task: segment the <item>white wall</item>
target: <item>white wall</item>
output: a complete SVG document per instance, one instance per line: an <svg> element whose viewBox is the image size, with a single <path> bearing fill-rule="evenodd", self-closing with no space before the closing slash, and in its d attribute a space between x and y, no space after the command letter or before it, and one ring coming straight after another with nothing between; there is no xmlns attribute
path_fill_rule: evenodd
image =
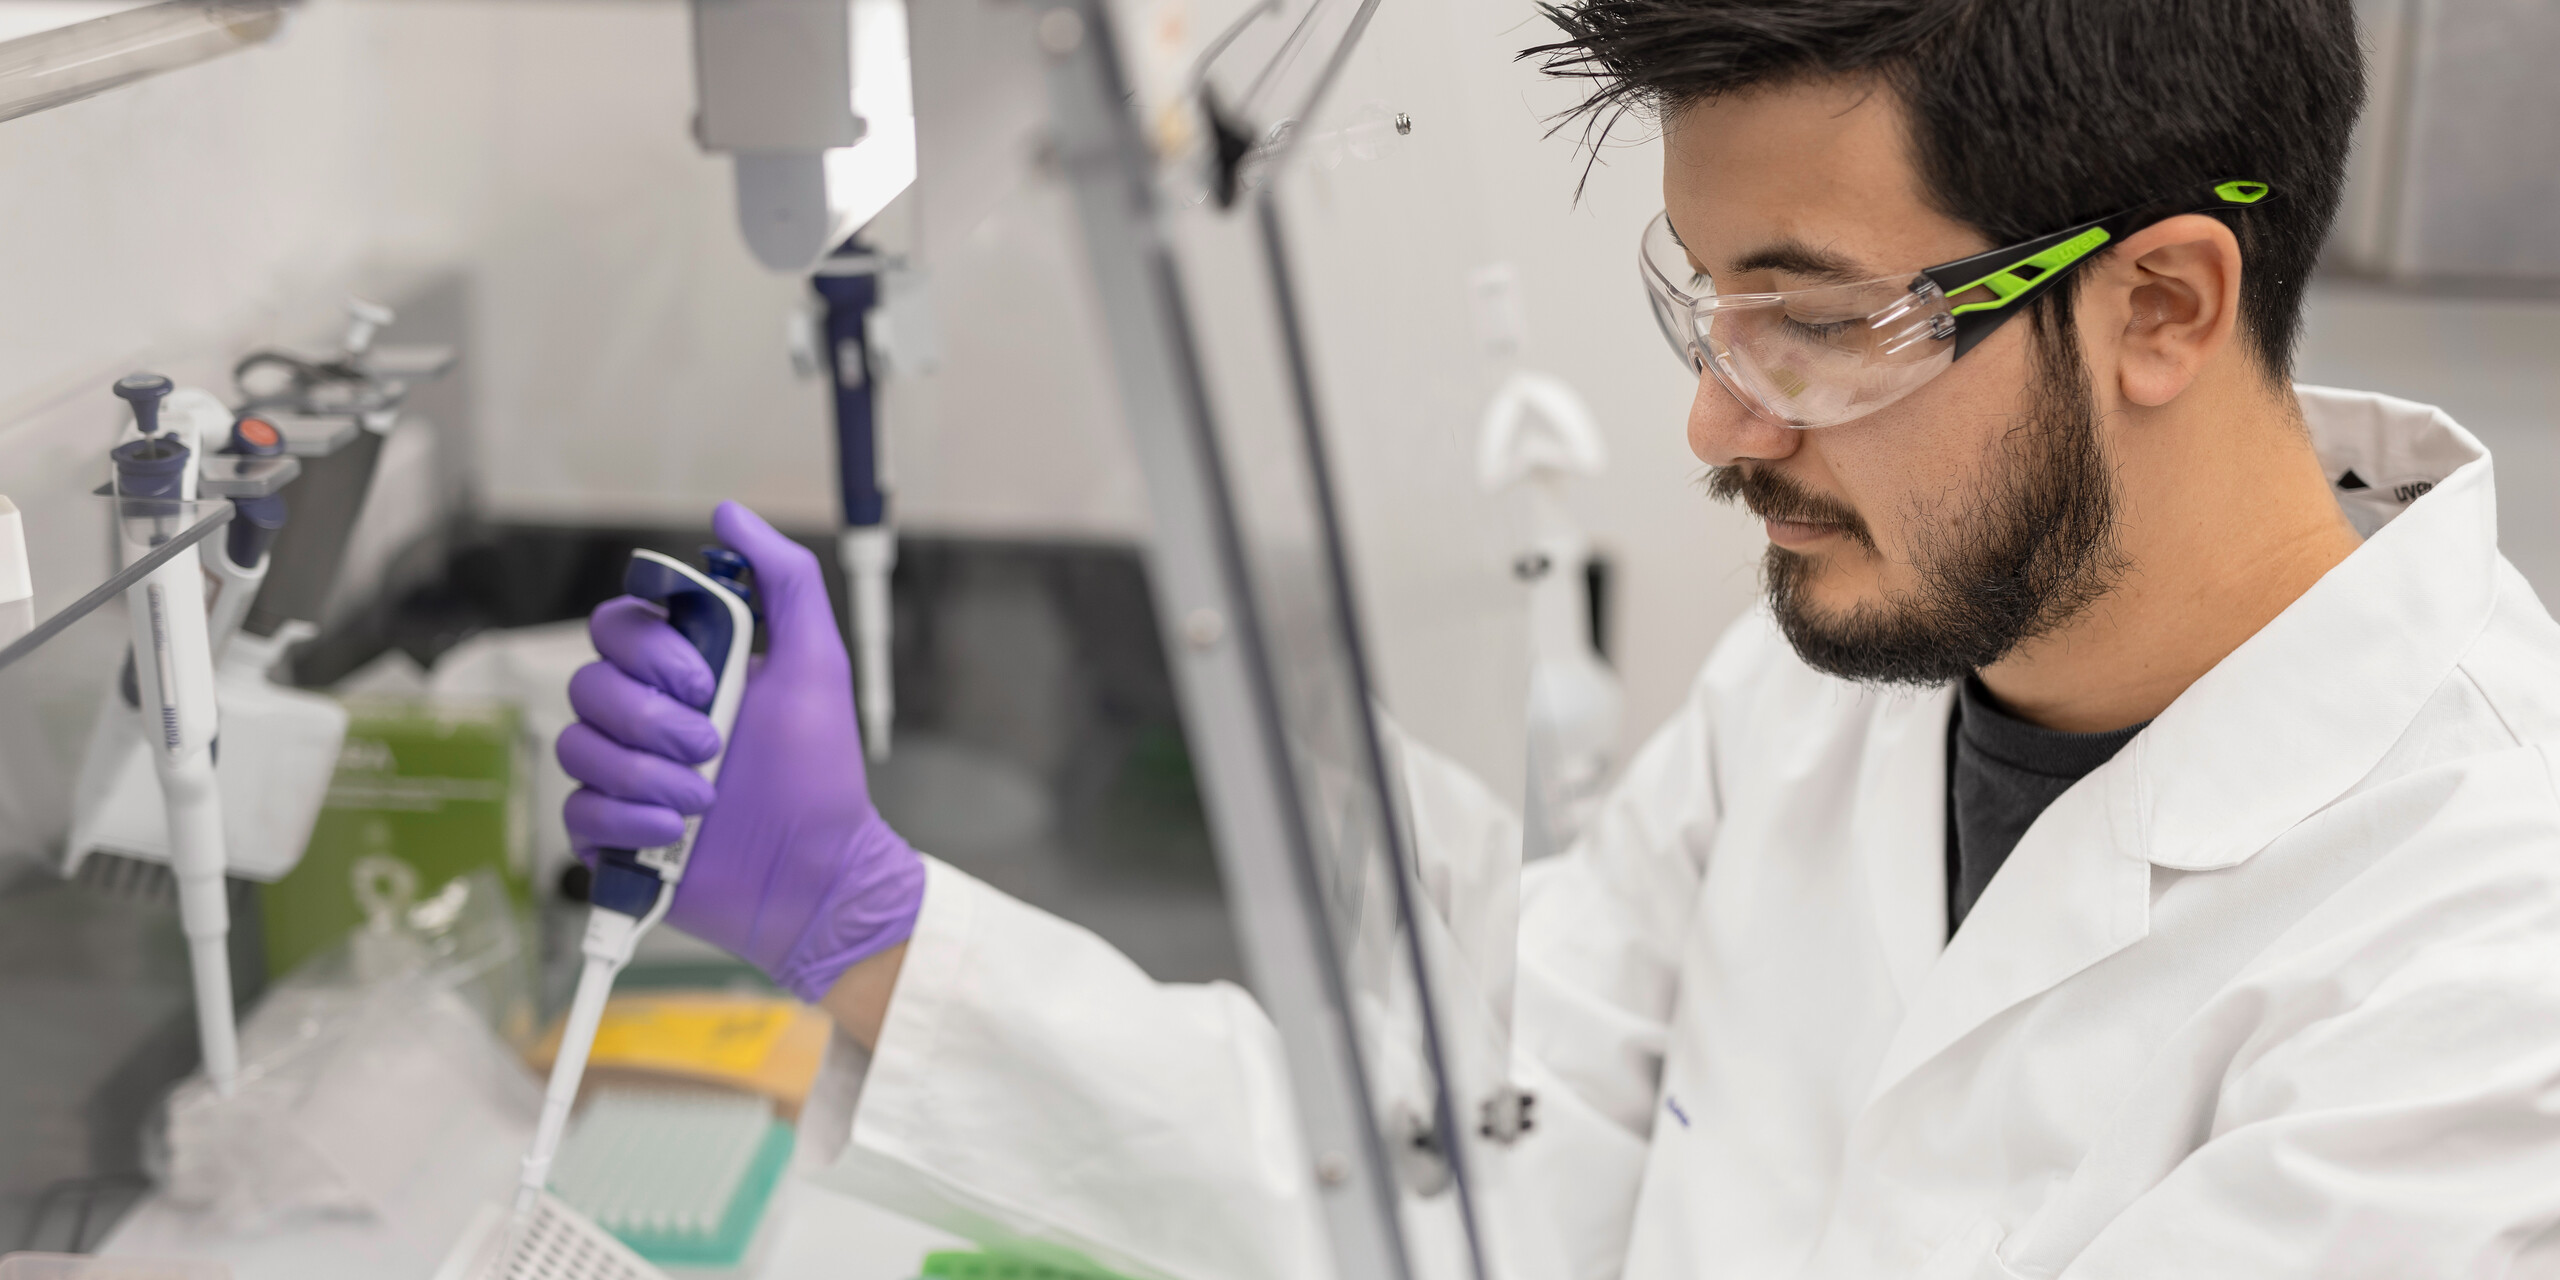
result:
<svg viewBox="0 0 2560 1280"><path fill-rule="evenodd" d="M485 509L498 518L701 521L720 498L745 500L784 522L828 523L834 508L820 384L790 376L783 321L805 286L756 267L736 231L726 159L701 154L691 141L690 23L677 0L617 0L613 3L358 0L347 5L371 36L366 58L390 104L379 140L392 164L379 235L386 256L461 265L469 282L476 472Z"/></svg>
<svg viewBox="0 0 2560 1280"><path fill-rule="evenodd" d="M105 514L86 494L124 417L107 384L141 366L226 392L230 361L260 344L327 346L350 291L398 302L423 288L460 289L471 395L441 432L425 424L403 457L473 459L486 501L501 514L702 517L718 496L743 496L787 521L828 522L834 508L824 469L806 465L822 419L817 389L786 372L781 319L800 287L755 269L731 229L725 162L695 154L685 132L691 89L680 0L309 0L277 42L0 126L0 362L0 486L26 513L42 614L68 601L108 571ZM0 679L0 853L36 847L56 833L92 695L122 650L113 610ZM382 483L432 494L409 474Z"/></svg>

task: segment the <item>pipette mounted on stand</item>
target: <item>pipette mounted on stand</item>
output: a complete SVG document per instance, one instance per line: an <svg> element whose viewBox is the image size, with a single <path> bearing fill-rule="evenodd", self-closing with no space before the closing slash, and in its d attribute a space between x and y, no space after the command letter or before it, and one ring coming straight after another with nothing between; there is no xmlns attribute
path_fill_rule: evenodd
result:
<svg viewBox="0 0 2560 1280"><path fill-rule="evenodd" d="M848 631L851 637L865 755L874 763L888 758L894 709L890 578L896 562L896 538L882 481L882 435L879 429L878 369L872 354L872 327L883 300L885 261L850 239L819 265L811 283L823 303L822 339L838 446L839 482L845 525L839 536L839 558L847 580Z"/></svg>
<svg viewBox="0 0 2560 1280"><path fill-rule="evenodd" d="M188 448L198 516L227 500L231 522L188 554L202 565L206 641L216 672L214 712L230 755L214 754L225 819L224 875L270 883L292 869L309 840L344 733L346 713L327 698L275 686L265 676L273 656L253 640L234 644L270 572L272 545L286 518L284 490L299 476L302 460L289 455L283 433L262 415L234 413L208 390L170 389L151 409L158 438ZM62 875L120 893L138 864L174 865L161 782L150 759L158 749L158 709L145 707L137 661L149 648L139 645L128 653L121 678L104 696L83 758L61 865Z"/></svg>
<svg viewBox="0 0 2560 1280"><path fill-rule="evenodd" d="M190 959L204 1069L216 1093L227 1097L237 1084L238 1052L229 961L223 809L215 774L214 748L219 723L200 545L187 547L127 590L137 698L165 804L170 855ZM110 451L121 544L143 552L191 525L203 474L203 444L194 414L174 415L174 429L163 432L162 407L174 388L168 378L148 373L125 377L112 390L131 405L137 435Z"/></svg>
<svg viewBox="0 0 2560 1280"><path fill-rule="evenodd" d="M220 550L207 556L221 588L210 608L209 632L214 656L218 663L240 629L271 565L269 551L285 522L287 511L281 488L299 475L300 461L288 456L281 430L264 418L245 414L235 418L217 457L207 460L206 496L229 497L235 513Z"/></svg>

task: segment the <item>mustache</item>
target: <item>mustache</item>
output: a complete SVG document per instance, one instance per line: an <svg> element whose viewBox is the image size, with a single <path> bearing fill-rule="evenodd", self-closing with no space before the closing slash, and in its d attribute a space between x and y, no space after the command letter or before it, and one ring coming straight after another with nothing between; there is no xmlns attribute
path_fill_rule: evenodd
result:
<svg viewBox="0 0 2560 1280"><path fill-rule="evenodd" d="M1761 519L1837 527L1853 540L1872 550L1876 546L1861 516L1843 503L1814 492L1777 470L1736 465L1711 467L1704 487L1711 500L1740 506Z"/></svg>

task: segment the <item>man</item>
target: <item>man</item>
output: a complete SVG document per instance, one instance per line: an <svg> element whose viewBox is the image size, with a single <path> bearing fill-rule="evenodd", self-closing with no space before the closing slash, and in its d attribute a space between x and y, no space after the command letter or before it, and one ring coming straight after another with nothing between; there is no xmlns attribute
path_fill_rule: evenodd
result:
<svg viewBox="0 0 2560 1280"><path fill-rule="evenodd" d="M2424 406L2290 384L2305 281L2336 205L2362 77L2347 0L1575 0L1548 69L1595 79L1594 113L1650 108L1664 129L1666 215L1645 233L1646 281L1676 352L1700 374L1687 432L1716 493L1767 520L1769 608L1736 626L1574 849L1521 876L1514 1055L1541 1126L1501 1158L1499 1218L1520 1276L2396 1276L2560 1274L2560 827L2548 744L2560 737L2560 631L2496 548L2490 460L2469 434ZM699 663L650 612L628 600L603 606L561 757L586 784L568 819L590 844L658 844L709 808L676 921L759 962L874 1050L834 1131L841 1179L943 1220L1068 1243L1127 1268L1193 1277L1321 1275L1324 1266L1270 1026L1239 992L1154 985L1099 942L908 851L864 798L844 666L812 560L735 506L718 529L756 564L774 635L715 796L678 764L707 753ZM1415 807L1436 831L1495 822L1492 804L1423 763Z"/></svg>

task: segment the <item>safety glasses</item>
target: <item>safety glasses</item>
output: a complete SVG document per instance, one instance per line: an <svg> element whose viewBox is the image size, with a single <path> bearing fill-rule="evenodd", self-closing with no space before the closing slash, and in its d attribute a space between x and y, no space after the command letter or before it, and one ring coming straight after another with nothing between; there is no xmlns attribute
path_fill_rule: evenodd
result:
<svg viewBox="0 0 2560 1280"><path fill-rule="evenodd" d="M2103 247L2154 223L2185 213L2252 207L2269 197L2270 187L2263 182L2229 179L2194 198L2158 201L2018 244L1921 270L1917 275L1773 292L1719 292L1678 241L1665 212L1648 223L1641 242L1640 268L1656 319L1691 373L1707 371L1752 414L1780 426L1811 428L1840 424L1881 409L1924 385Z"/></svg>

